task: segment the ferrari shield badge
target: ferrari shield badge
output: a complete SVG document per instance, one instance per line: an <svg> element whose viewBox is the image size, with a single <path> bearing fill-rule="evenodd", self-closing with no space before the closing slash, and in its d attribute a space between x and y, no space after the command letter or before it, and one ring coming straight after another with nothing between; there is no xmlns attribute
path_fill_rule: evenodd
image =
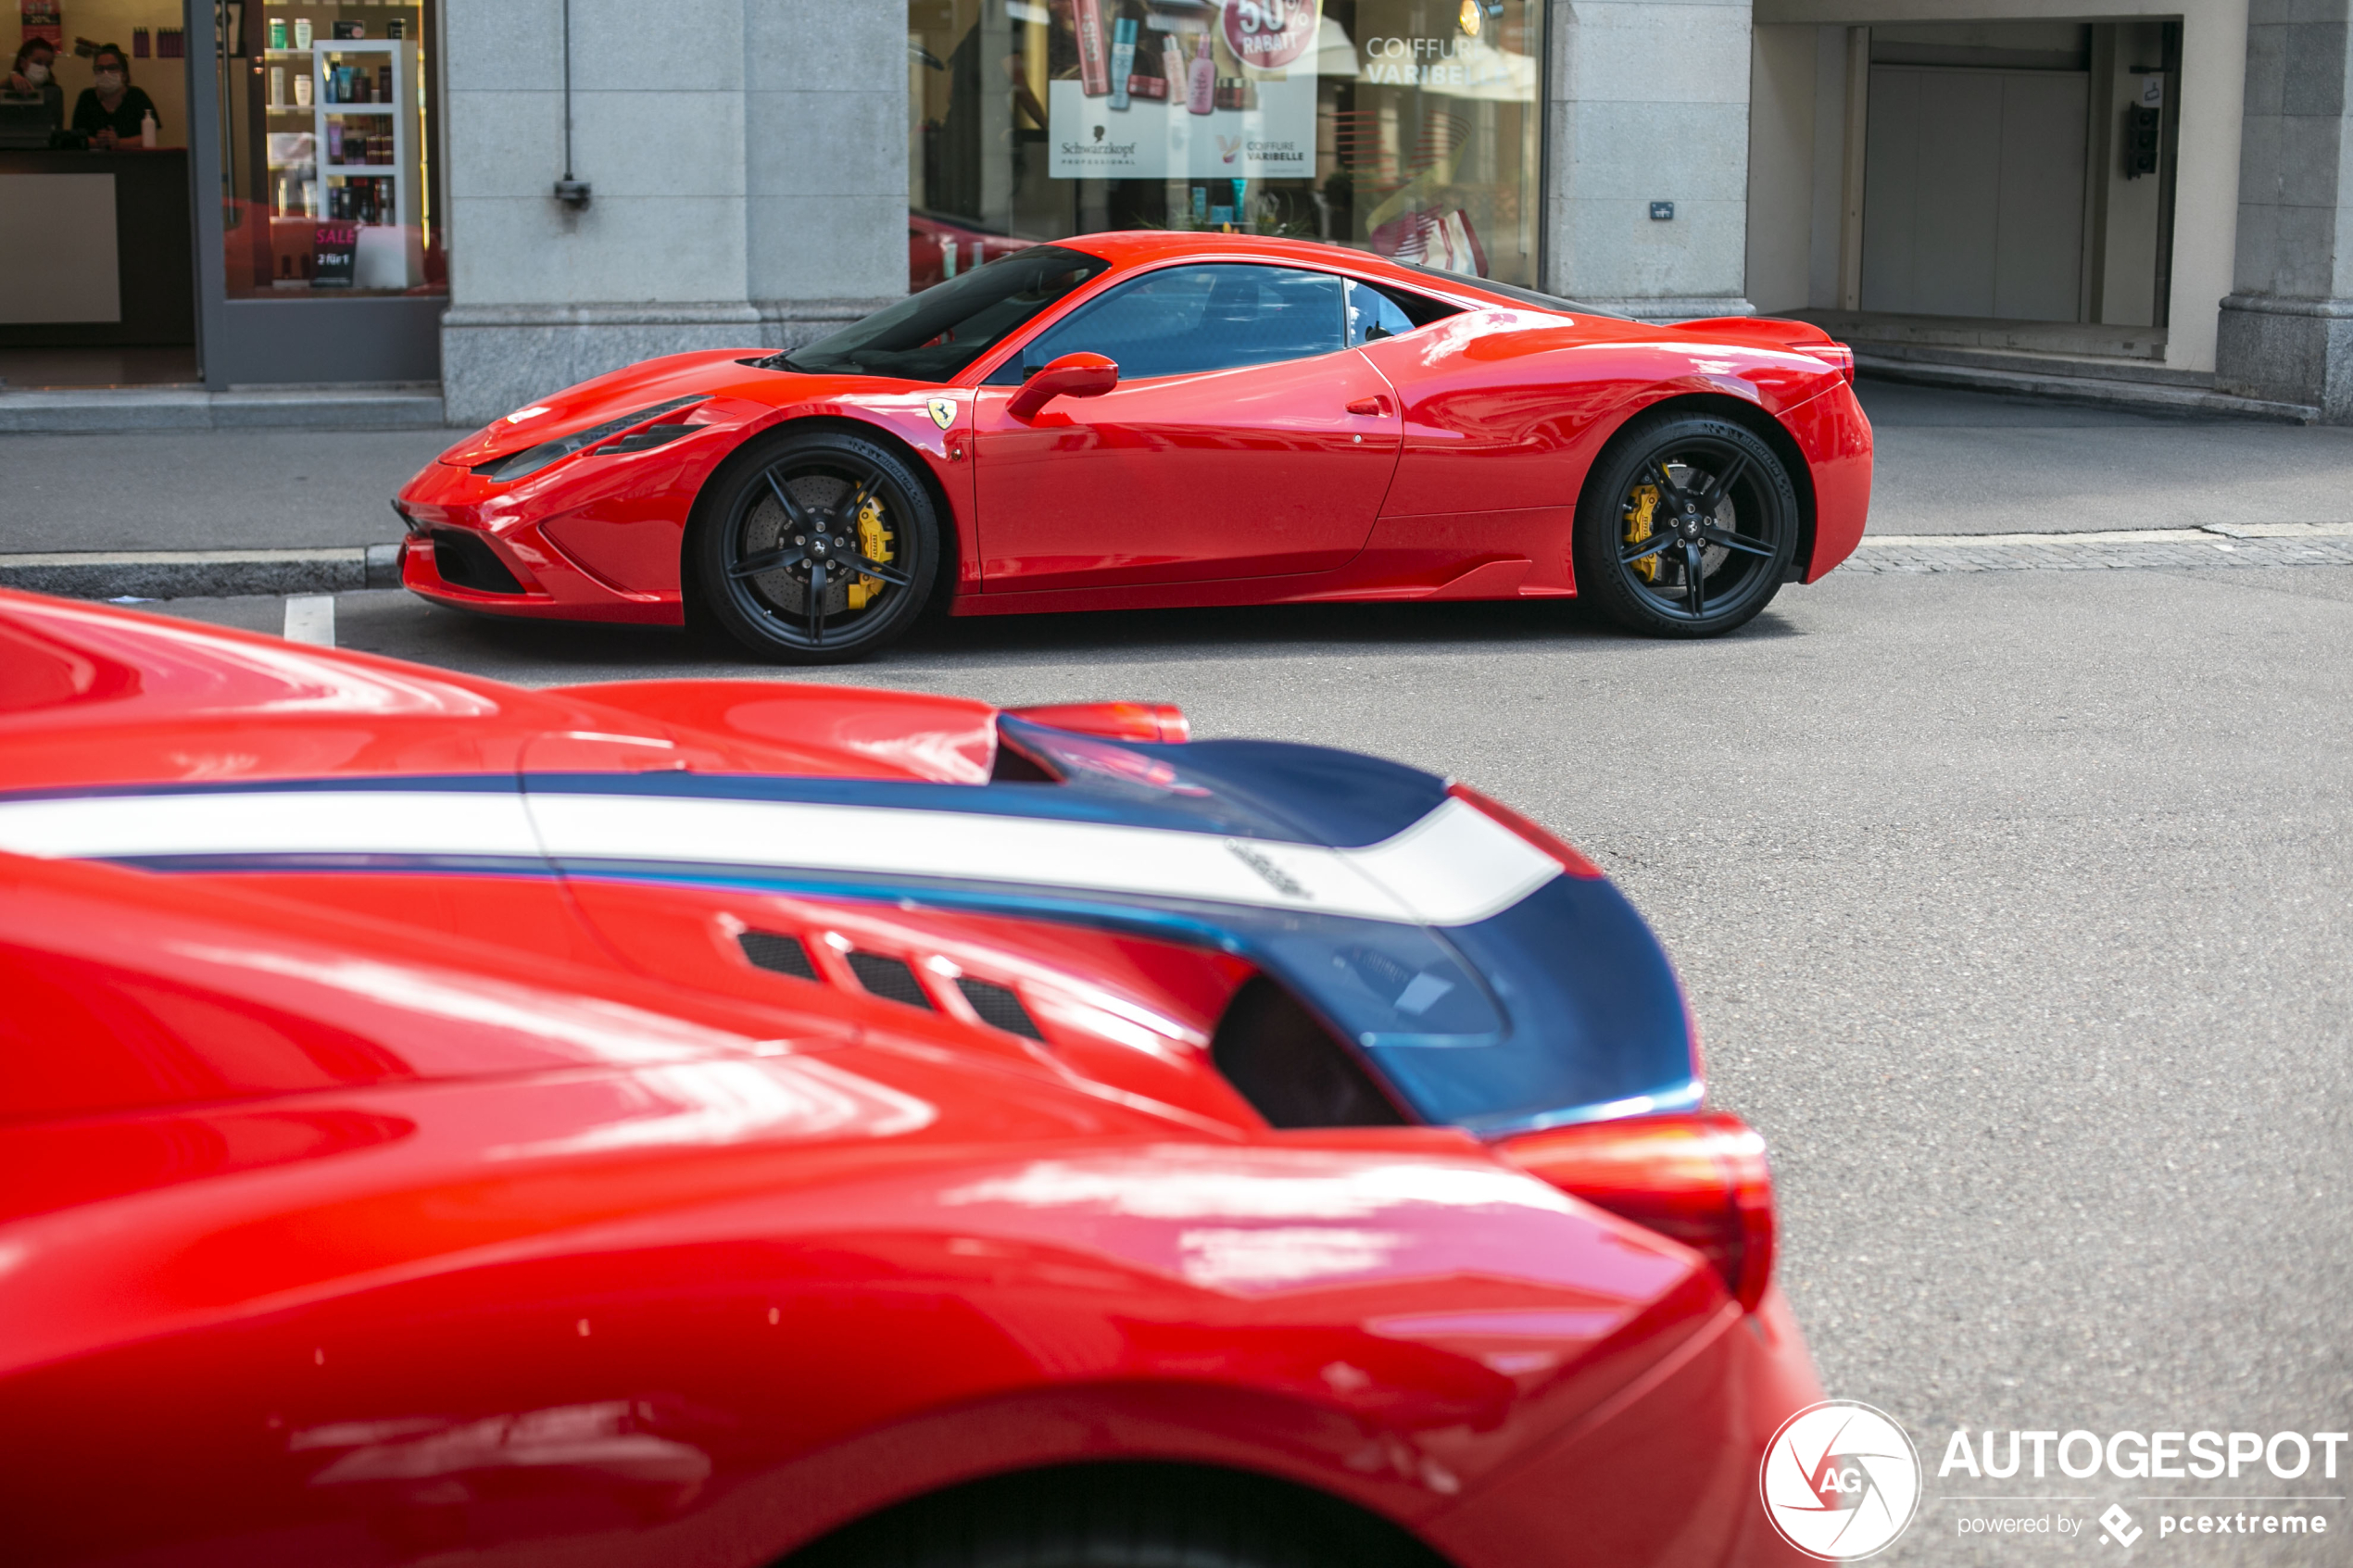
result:
<svg viewBox="0 0 2353 1568"><path fill-rule="evenodd" d="M937 426L944 431L954 421L958 408L952 399L945 397L933 397L928 400L927 407L930 417Z"/></svg>

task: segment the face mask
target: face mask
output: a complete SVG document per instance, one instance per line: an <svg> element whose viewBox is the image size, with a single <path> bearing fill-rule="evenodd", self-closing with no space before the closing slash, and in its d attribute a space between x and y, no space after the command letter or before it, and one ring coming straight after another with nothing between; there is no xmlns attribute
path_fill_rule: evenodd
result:
<svg viewBox="0 0 2353 1568"><path fill-rule="evenodd" d="M47 66L37 63L28 63L23 73L27 81L35 86L44 85L50 78L50 69Z"/></svg>
<svg viewBox="0 0 2353 1568"><path fill-rule="evenodd" d="M124 79L121 73L109 71L95 72L94 82L96 90L103 94L109 94L119 92L123 86Z"/></svg>

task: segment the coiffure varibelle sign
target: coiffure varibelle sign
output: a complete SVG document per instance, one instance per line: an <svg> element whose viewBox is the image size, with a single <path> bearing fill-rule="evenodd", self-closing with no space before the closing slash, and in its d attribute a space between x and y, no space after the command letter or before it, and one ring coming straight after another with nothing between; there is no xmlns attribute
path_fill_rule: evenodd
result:
<svg viewBox="0 0 2353 1568"><path fill-rule="evenodd" d="M1051 174L1056 178L1297 178L1314 175L1319 0L1230 0L1198 30L1148 30L1106 0L1073 0L1081 74L1049 83Z"/></svg>

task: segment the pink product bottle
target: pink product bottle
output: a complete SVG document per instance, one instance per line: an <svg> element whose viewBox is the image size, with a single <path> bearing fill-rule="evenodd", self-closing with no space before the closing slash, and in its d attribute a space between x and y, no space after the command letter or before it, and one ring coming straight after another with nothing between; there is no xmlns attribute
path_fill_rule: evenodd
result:
<svg viewBox="0 0 2353 1568"><path fill-rule="evenodd" d="M1196 115L1211 115L1215 106L1216 75L1210 37L1205 31L1201 37L1189 71L1187 106L1189 113Z"/></svg>
<svg viewBox="0 0 2353 1568"><path fill-rule="evenodd" d="M1107 45L1101 12L1101 0L1076 0L1075 18L1079 58L1082 95L1088 97L1105 96L1112 91Z"/></svg>
<svg viewBox="0 0 2353 1568"><path fill-rule="evenodd" d="M330 165L341 165L344 161L344 130L340 121L332 119L328 123L328 156L327 160Z"/></svg>

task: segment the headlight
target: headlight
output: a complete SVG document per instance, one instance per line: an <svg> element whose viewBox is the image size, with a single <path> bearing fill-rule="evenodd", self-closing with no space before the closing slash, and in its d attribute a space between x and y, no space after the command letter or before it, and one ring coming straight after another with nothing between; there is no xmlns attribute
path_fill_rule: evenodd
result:
<svg viewBox="0 0 2353 1568"><path fill-rule="evenodd" d="M529 476L578 451L596 445L635 426L706 399L702 394L670 400L473 467L472 473L503 483ZM665 427L659 438L631 445L630 450L641 450L688 433L689 426Z"/></svg>

